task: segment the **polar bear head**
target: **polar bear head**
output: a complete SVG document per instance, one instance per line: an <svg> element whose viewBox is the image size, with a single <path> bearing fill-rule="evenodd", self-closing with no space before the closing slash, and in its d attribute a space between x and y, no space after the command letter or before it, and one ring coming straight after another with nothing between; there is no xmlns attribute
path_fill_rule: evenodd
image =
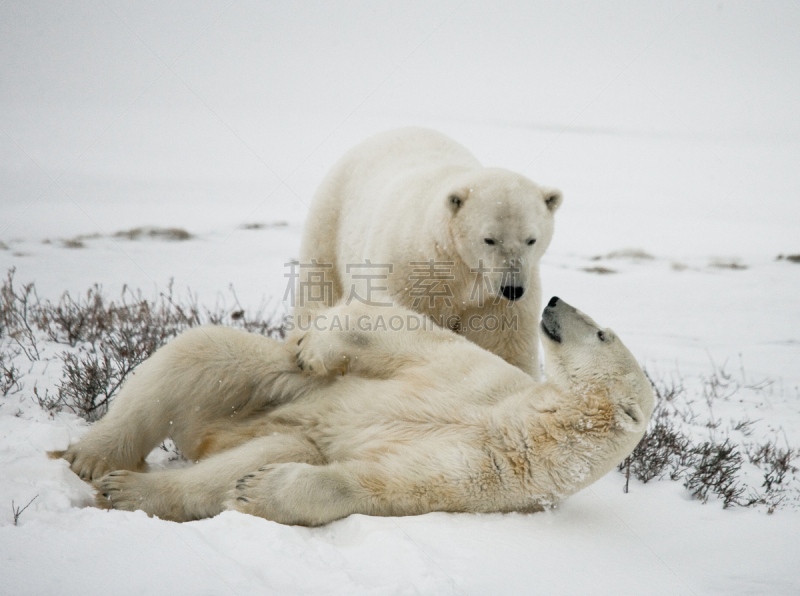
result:
<svg viewBox="0 0 800 596"><path fill-rule="evenodd" d="M618 405L618 421L621 427L630 432L644 432L655 403L650 383L637 361L612 330L602 328L589 317L557 297L552 297L544 311L541 324L542 338L545 351L545 371L548 383L567 388L577 395L590 392L606 395Z"/></svg>
<svg viewBox="0 0 800 596"><path fill-rule="evenodd" d="M482 168L469 171L457 177L446 194L445 203L449 213L449 229L455 249L463 264L469 267L475 275L481 275L493 295L512 301L524 298L533 280L532 269L538 262L550 243L553 233L553 215L563 200L559 190L540 187L520 174L497 168Z"/></svg>

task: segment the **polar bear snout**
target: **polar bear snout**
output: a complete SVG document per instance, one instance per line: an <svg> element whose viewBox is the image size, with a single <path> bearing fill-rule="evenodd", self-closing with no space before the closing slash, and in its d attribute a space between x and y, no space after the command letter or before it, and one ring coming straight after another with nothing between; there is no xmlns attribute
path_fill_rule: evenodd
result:
<svg viewBox="0 0 800 596"><path fill-rule="evenodd" d="M513 301L517 300L521 298L525 292L525 288L521 286L514 286L506 285L501 288L502 295L509 301Z"/></svg>
<svg viewBox="0 0 800 596"><path fill-rule="evenodd" d="M542 314L541 329L548 338L556 343L574 344L586 341L590 338L598 338L597 334L600 329L599 325L583 313L563 300L555 296L549 301Z"/></svg>
<svg viewBox="0 0 800 596"><path fill-rule="evenodd" d="M545 335L554 342L561 343L562 339L561 334L561 326L559 320L559 315L557 309L559 302L563 303L558 297L554 296L550 300L542 315L541 328Z"/></svg>

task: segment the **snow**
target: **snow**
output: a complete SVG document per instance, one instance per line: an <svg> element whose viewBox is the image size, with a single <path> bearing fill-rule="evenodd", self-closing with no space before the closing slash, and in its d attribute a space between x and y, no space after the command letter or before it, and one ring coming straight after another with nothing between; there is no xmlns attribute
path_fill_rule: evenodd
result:
<svg viewBox="0 0 800 596"><path fill-rule="evenodd" d="M153 297L173 279L177 294L194 293L201 304L232 303L231 284L243 306L284 312L285 264L296 257L310 196L326 171L346 148L380 130L407 124L432 126L460 140L485 163L513 169L565 191L554 240L543 263L544 296L559 295L615 330L649 371L696 388L722 365L746 385L771 381L764 389L746 389L715 405L723 436L736 420L753 420L751 439L800 447L800 265L775 257L800 252L800 36L800 7L786 2L462 2L265 4L250 2L121 3L116 1L71 3L7 1L0 4L0 241L0 271L16 266L18 282L34 281L42 298L84 292L97 282L113 297L125 284ZM536 514L434 514L405 518L372 518L358 515L315 529L288 527L233 512L185 525L91 508L91 491L66 466L43 455L84 433L88 425L71 413L46 414L30 394L31 380L53 387L60 373L58 363L38 364L21 393L0 398L0 594L522 594L795 594L800 592L800 523L796 498L770 515L763 508L723 510L718 500L700 504L677 481L636 482L623 494L624 477L616 470L553 510ZM195 235L189 241L127 240L112 235L140 226L181 227ZM610 252L643 250L654 259L607 258ZM38 495L14 526L10 501L21 507ZM171 465L163 451L150 456L155 466ZM80 236L85 248L65 248L63 241ZM283 224L246 230L247 223ZM586 272L599 266L615 273Z"/></svg>

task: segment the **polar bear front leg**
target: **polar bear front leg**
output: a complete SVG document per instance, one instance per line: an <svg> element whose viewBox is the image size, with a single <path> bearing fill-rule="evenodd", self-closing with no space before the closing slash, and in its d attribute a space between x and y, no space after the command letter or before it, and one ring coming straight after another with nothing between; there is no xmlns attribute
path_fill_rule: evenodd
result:
<svg viewBox="0 0 800 596"><path fill-rule="evenodd" d="M478 450L458 448L458 457L445 456L442 460L425 456L433 450L423 448L417 453L390 456L379 463L360 460L351 460L320 466L294 463L267 465L240 478L226 503L226 509L236 510L290 525L319 526L355 513L379 516L418 515L433 511L494 511L519 509L508 501L517 496L513 490L506 490L492 459Z"/></svg>
<svg viewBox="0 0 800 596"><path fill-rule="evenodd" d="M352 372L373 378L388 378L401 368L411 365L429 363L435 352L444 348L449 351L457 348L456 344L468 344L464 338L441 328L424 315L398 307L388 308L355 305L336 307L325 312L306 332L295 335L298 367L310 373L325 376Z"/></svg>
<svg viewBox="0 0 800 596"><path fill-rule="evenodd" d="M531 376L536 382L541 381L541 374L538 359L539 338L538 333L538 314L532 308L538 309L538 300L532 296L526 299L531 303L523 303L510 308L505 306L489 307L483 310L471 310L464 318L466 323L462 328L463 335L469 340L502 358L507 362Z"/></svg>

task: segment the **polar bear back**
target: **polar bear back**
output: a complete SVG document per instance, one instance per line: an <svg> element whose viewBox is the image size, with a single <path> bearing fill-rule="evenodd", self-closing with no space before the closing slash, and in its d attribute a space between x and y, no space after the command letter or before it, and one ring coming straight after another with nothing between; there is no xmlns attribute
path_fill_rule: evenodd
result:
<svg viewBox="0 0 800 596"><path fill-rule="evenodd" d="M350 150L336 163L316 194L312 205L310 219L325 219L331 222L329 231L337 240L334 251L337 256L347 256L347 262L357 263L369 258L374 263L395 262L398 256L396 251L410 245L418 245L420 222L426 219L430 208L437 208L438 190L446 181L448 172L458 173L481 166L475 157L465 148L446 136L430 129L410 127L385 132L369 139ZM315 241L306 235L302 252L304 257L327 243L318 236ZM305 241L315 242L316 248L306 247ZM329 262L342 265L341 258ZM403 255L414 260L416 254Z"/></svg>

